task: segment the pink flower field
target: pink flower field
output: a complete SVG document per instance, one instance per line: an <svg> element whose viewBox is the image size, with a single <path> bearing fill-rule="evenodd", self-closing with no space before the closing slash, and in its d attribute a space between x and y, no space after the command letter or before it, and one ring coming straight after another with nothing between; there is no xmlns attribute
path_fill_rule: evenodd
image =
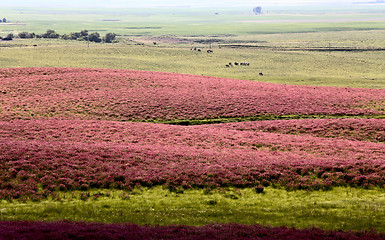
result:
<svg viewBox="0 0 385 240"><path fill-rule="evenodd" d="M116 188L130 189L135 186L152 186L161 185L180 188L213 187L250 187L278 185L291 189L328 189L334 186L346 185L357 186L384 186L385 178L385 149L383 143L345 139L344 135L333 138L317 137L310 134L289 134L265 132L257 129L262 124L258 122L192 126L187 127L150 123L142 123L77 120L19 120L0 122L0 164L1 198L41 198L56 190L84 190L92 188ZM308 126L310 133L314 132L313 124L318 129L331 126L335 120L313 120ZM373 121L383 126L385 120L360 120L361 124L357 131L358 139L363 125L372 126ZM346 126L355 129L357 120L346 120ZM284 121L270 121L269 127L279 127ZM302 120L289 120L286 125L302 124ZM383 138L385 133L383 129L376 134Z"/></svg>
<svg viewBox="0 0 385 240"><path fill-rule="evenodd" d="M297 115L301 116L312 115L384 115L385 90L379 89L358 89L285 85L209 77L168 73L124 70L56 68L15 68L0 70L0 100L0 120L25 119L55 117L70 119L141 121L187 119L237 118L270 115L280 116L285 115Z"/></svg>
<svg viewBox="0 0 385 240"><path fill-rule="evenodd" d="M49 223L39 222L19 222L0 222L0 231L4 239L26 239L30 240L41 239L54 239L61 240L68 239L91 240L108 239L112 240L129 239L133 240L154 239L175 239L194 240L217 239L263 239L272 240L281 239L285 240L298 239L307 239L316 240L329 239L352 240L364 239L369 240L377 240L384 239L385 235L369 232L356 232L326 231L318 228L300 230L283 227L269 227L256 225L248 226L237 224L213 224L201 227L187 226L140 226L133 224L111 224L89 223L77 223L66 221Z"/></svg>
<svg viewBox="0 0 385 240"><path fill-rule="evenodd" d="M292 134L298 135L303 134L319 137L338 138L362 141L385 142L385 123L384 119L299 119L297 120L286 120L264 121L260 121L229 124L227 126L235 130L246 131L259 131L275 133Z"/></svg>
<svg viewBox="0 0 385 240"><path fill-rule="evenodd" d="M385 89L360 89L285 85L220 78L144 71L70 68L11 68L0 70L0 200L40 200L55 196L57 191L101 189L121 189L129 191L136 187L163 186L172 191L200 188L210 189L223 187L252 188L259 194L268 186L296 190L328 190L340 185L364 188L385 187ZM183 226L140 226L132 224L108 224L73 222L5 222L0 221L0 239L126 239L296 239L383 239L384 235L373 232L356 232L326 231L314 228L302 230L232 224L213 224L201 227ZM222 122L223 119L242 122L187 126L164 124L169 123ZM245 121L259 119L289 119L293 120Z"/></svg>

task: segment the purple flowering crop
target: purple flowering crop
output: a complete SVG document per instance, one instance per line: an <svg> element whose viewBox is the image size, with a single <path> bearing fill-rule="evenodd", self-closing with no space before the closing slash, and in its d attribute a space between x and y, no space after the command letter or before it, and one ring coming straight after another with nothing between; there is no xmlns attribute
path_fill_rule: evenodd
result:
<svg viewBox="0 0 385 240"><path fill-rule="evenodd" d="M13 68L0 70L0 109L0 120L25 119L55 117L70 119L142 121L147 120L206 119L214 118L247 117L270 115L384 115L385 89L361 89L286 85L220 78L168 73L124 70L57 68Z"/></svg>
<svg viewBox="0 0 385 240"><path fill-rule="evenodd" d="M369 232L331 231L327 231L316 228L310 229L298 229L283 227L271 227L256 225L249 226L237 224L212 224L200 227L188 226L141 226L133 224L110 224L92 223L72 222L66 221L45 223L47 222L23 222L16 221L12 222L0 222L0 240L11 240L16 239L20 240L51 239L63 240L72 239L92 240L105 239L128 239L132 240L153 239L181 239L188 240L219 239L223 240L228 239L284 239L302 239L317 240L326 239L357 240L361 239L370 240L384 239L385 235L381 233Z"/></svg>
<svg viewBox="0 0 385 240"><path fill-rule="evenodd" d="M261 123L238 123L198 126L178 126L148 123L72 120L18 120L0 122L0 198L40 198L56 190L83 190L91 188L108 188L129 189L137 185L149 187L159 185L188 188L197 187L223 187L227 186L244 187L277 184L290 189L328 189L334 186L346 185L367 187L374 186L384 187L385 177L385 149L383 143L333 138L316 137L308 134L297 135L265 132L259 130ZM385 120L361 120L361 126L375 122L381 125ZM270 127L282 125L284 123L271 121ZM314 126L328 126L324 120L313 120L322 123ZM303 120L289 120L286 125L294 124ZM356 120L351 120L351 126L347 121L345 125L354 127ZM384 131L376 133L383 137ZM309 124L309 132L314 131Z"/></svg>

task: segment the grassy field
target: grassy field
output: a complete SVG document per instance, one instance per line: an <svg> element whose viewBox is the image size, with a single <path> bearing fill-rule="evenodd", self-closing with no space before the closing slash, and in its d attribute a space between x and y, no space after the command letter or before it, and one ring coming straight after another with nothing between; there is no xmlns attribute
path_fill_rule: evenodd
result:
<svg viewBox="0 0 385 240"><path fill-rule="evenodd" d="M385 88L385 77L383 73L385 69L385 51L320 51L290 50L267 48L227 47L213 46L214 54L207 54L204 50L210 46L191 41L188 45L173 46L168 43L137 45L131 42L127 43L123 39L121 43L113 44L90 44L89 48L86 42L73 42L61 40L16 40L11 43L2 43L4 47L0 48L1 55L0 62L0 67L80 67L126 69L173 72L200 75L289 84L348 87ZM257 38L270 43L274 40L279 47L285 45L292 41L282 42L278 39L267 40L270 36L262 35ZM235 66L228 69L225 65L230 62L248 62L251 66ZM322 33L310 34L303 34L304 39L316 38ZM383 31L362 33L380 37ZM200 47L205 49L201 52L191 50L191 47ZM309 44L307 40L302 40L298 45ZM342 32L336 37L343 37ZM327 47L327 40L322 44ZM261 71L265 76L258 76ZM319 41L315 45L322 45ZM345 33L346 36L352 33ZM33 47L34 43L38 47Z"/></svg>
<svg viewBox="0 0 385 240"><path fill-rule="evenodd" d="M383 6L361 7L361 11L352 9L347 14L345 8L339 8L333 11L329 9L307 9L305 13L295 9L272 9L267 13L257 16L253 14L252 9L245 8L225 9L188 9L183 8L177 9L156 8L140 9L46 9L24 8L3 9L2 14L10 21L9 25L2 25L1 33L22 31L43 32L49 28L55 28L60 34L87 29L102 32L112 31L122 35L135 36L141 35L148 36L171 35L187 36L228 34L235 35L248 35L270 33L291 33L327 31L368 30L383 30L385 26L383 14Z"/></svg>
<svg viewBox="0 0 385 240"><path fill-rule="evenodd" d="M22 31L43 33L48 29L53 29L62 34L84 30L97 31L102 35L108 32L114 32L120 35L118 44L92 44L88 47L87 42L39 39L31 40L16 39L11 42L0 42L0 67L37 67L41 66L60 67L80 67L128 69L173 72L290 84L350 87L385 88L385 41L383 37L385 30L385 22L381 10L384 5L361 6L362 10L351 8L348 14L339 8L332 11L314 8L302 13L296 9L275 9L267 14L256 16L247 9L179 9L175 10L159 9L91 9L87 10L65 9L38 9L28 8L4 9L4 15L8 16L10 23L0 25L0 36L11 32L15 34ZM224 67L230 62L249 62L251 66L228 68ZM192 47L202 48L204 52L190 51ZM214 54L206 54L205 50L210 48L214 49ZM261 71L265 76L259 77Z"/></svg>
<svg viewBox="0 0 385 240"><path fill-rule="evenodd" d="M12 23L0 25L0 36L24 31L42 33L49 29L53 29L62 34L88 29L102 33L113 32L118 34L119 44L102 44L51 39L15 39L11 41L0 41L0 68L25 67L76 67L143 70L191 74L287 84L385 89L385 23L383 15L383 4L378 7L365 7L364 12L353 8L349 14L333 11L326 13L318 9L308 9L307 14L282 10L256 17L243 9L235 12L220 8L217 15L211 10L193 10L186 12L179 10L173 15L167 10L93 10L87 15L84 10L63 9L59 10L25 9L4 9L3 14ZM164 225L175 224L202 225L214 222L224 223L261 224L302 228L320 227L325 229L366 230L374 229L385 233L384 200L385 190L340 187L329 191L290 191L269 187L261 195L250 189L218 189L211 191L199 189L174 192L158 187L127 192L116 190L105 190L82 192L58 192L56 197L38 202L0 201L0 220L37 220L50 221L62 219L105 222L130 222L140 224ZM250 66L225 67L230 62L249 62ZM190 50L195 47L202 48L202 52ZM214 49L212 54L205 53L207 49Z"/></svg>
<svg viewBox="0 0 385 240"><path fill-rule="evenodd" d="M38 202L0 202L0 214L1 220L55 221L63 219L75 221L80 221L114 223L128 222L143 225L189 225L200 226L212 223L227 223L254 224L303 228L317 227L330 230L335 230L339 229L360 231L373 229L380 232L385 232L385 204L384 190L377 189L369 190L342 187L329 191L298 191L288 192L284 190L268 187L261 193L257 193L252 189L245 189L191 190L172 192L161 187L147 189L137 189L130 192L112 190L104 190L84 192L56 192L56 198Z"/></svg>

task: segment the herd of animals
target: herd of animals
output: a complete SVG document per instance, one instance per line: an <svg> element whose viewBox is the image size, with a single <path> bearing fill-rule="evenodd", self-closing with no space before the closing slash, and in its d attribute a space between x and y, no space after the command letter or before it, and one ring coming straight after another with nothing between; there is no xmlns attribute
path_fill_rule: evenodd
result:
<svg viewBox="0 0 385 240"><path fill-rule="evenodd" d="M240 62L234 62L234 64L231 62L225 65L227 68L235 66L250 66L250 63L246 62L238 63ZM203 51L199 48L193 47L195 48L191 48L191 50L198 51L198 52L202 52ZM207 49L207 53L213 53L213 50L209 49L208 51ZM263 76L263 73L261 72L260 71L259 76Z"/></svg>

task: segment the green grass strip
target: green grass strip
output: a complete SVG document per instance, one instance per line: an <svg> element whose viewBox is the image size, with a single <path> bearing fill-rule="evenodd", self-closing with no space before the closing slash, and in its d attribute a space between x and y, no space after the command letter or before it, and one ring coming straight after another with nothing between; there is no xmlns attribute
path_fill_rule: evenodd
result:
<svg viewBox="0 0 385 240"><path fill-rule="evenodd" d="M0 201L0 220L54 221L64 219L75 221L114 223L125 222L143 225L192 225L199 226L211 223L227 223L256 224L302 228L310 228L314 226L326 229L359 230L368 230L373 229L380 232L385 232L385 189L366 190L357 188L339 187L329 191L289 191L267 187L262 193L258 193L253 189L218 189L210 191L201 189L172 192L161 187L137 190L130 192L115 190L105 190L82 192L60 192L55 199L50 199L39 202Z"/></svg>
<svg viewBox="0 0 385 240"><path fill-rule="evenodd" d="M275 120L282 120L305 119L333 119L337 118L344 119L384 119L385 115L363 115L359 116L355 115L259 115L261 116L238 117L224 117L209 119L180 119L165 121L160 120L148 121L147 122L161 123L165 124L180 125L193 125L214 124L224 123L237 122L256 121Z"/></svg>

